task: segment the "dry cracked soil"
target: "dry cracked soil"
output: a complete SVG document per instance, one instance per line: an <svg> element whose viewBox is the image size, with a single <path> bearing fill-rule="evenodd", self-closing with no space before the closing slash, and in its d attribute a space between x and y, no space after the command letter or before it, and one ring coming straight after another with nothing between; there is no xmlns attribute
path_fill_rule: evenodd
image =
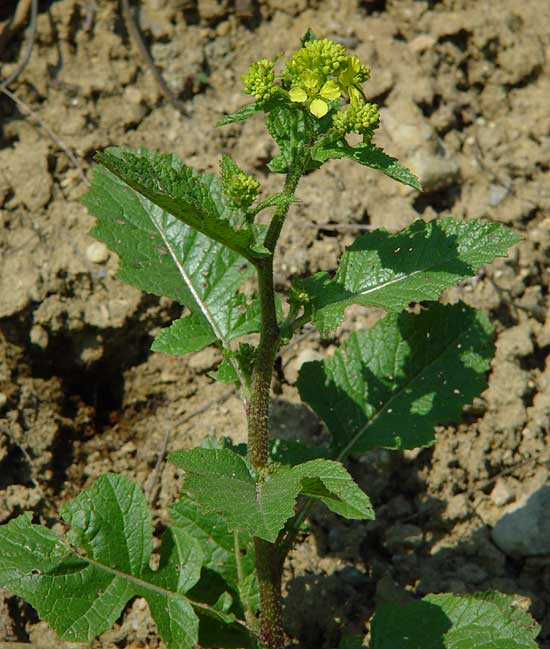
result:
<svg viewBox="0 0 550 649"><path fill-rule="evenodd" d="M363 226L397 230L415 220L446 216L489 219L515 228L524 238L508 255L444 296L486 310L496 327L496 351L486 392L468 408L460 425L438 429L436 446L416 452L378 452L350 462L350 470L373 498L378 517L375 522L348 522L318 508L310 518L311 533L294 550L285 575L286 625L293 647L324 649L335 648L344 633L366 633L375 604L391 600L404 601L429 592L465 593L493 589L517 594L541 624L540 646L550 648L550 556L509 558L491 541L491 530L505 508L549 481L550 361L550 66L550 4L544 0L141 0L137 17L148 50L181 104L179 109L166 100L130 38L116 1L40 0L36 35L29 63L9 88L41 121L29 117L26 109L0 93L0 523L28 510L41 522L55 526L59 506L105 471L122 472L147 487L168 432L170 448L187 448L214 434L243 439L244 419L239 398L207 376L220 357L212 348L181 359L149 352L152 334L180 313L177 304L142 293L114 279L118 260L88 235L93 220L78 200L87 189L80 172L49 135L46 126L71 149L84 174L89 175L95 151L111 144L147 147L172 152L203 170L216 170L223 150L276 191L281 178L266 177L266 163L275 151L260 119L215 130L214 122L245 103L239 80L251 61L290 52L307 29L342 42L373 69L367 97L381 105L382 125L375 141L419 173L427 190L421 194L342 161L331 162L305 179L284 230L276 271L277 284L284 289L293 277L334 268L338 256ZM339 337L378 315L351 309L346 326L326 341L309 332L283 354L272 407L273 430L278 436L323 436L319 420L299 402L294 381L301 361L331 350ZM64 647L25 603L0 589L0 641L33 642L35 647ZM143 600L133 601L115 626L90 646L103 649L159 647ZM154 492L154 523L161 530L180 483L176 470L166 464ZM6 78L23 58L28 30L22 29L1 46L1 79ZM15 10L16 2L4 1L0 7L0 31Z"/></svg>

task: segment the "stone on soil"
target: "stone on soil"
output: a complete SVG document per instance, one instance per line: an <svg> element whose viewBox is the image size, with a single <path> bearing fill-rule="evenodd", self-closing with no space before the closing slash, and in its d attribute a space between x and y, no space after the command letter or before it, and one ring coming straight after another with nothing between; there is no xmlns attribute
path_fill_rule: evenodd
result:
<svg viewBox="0 0 550 649"><path fill-rule="evenodd" d="M507 511L497 523L492 532L493 541L503 552L512 557L526 557L550 554L550 485L545 485L535 491Z"/></svg>

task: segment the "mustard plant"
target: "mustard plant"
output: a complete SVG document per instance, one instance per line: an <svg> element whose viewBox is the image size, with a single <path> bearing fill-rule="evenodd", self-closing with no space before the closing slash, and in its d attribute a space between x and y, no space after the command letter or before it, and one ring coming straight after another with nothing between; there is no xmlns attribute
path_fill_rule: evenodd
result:
<svg viewBox="0 0 550 649"><path fill-rule="evenodd" d="M418 220L396 234L380 229L360 235L344 252L336 270L295 279L286 297L275 293L273 267L278 242L301 177L333 159L346 158L420 191L420 183L413 174L372 142L381 118L377 106L367 101L362 87L371 74L367 66L338 43L307 34L298 50L285 63L263 59L253 64L243 77L244 89L254 100L218 123L222 126L263 115L279 150L268 169L285 177L281 192L260 200L260 182L223 154L220 175L197 172L172 155L114 147L98 154L91 188L83 202L98 220L91 233L120 256L119 278L145 291L170 298L187 307L183 315L156 335L152 350L181 356L215 344L224 355L213 379L238 385L248 426L248 444L234 444L227 438L206 441L200 448L171 451L168 459L183 471L183 493L170 509L171 523L162 536L158 567L152 568L153 530L145 495L136 483L123 475L105 474L60 509L67 530L63 537L25 514L0 527L0 584L28 601L64 640L89 641L111 627L132 597L145 597L162 641L170 649L190 649L197 646L282 648L286 645L281 591L283 566L314 501L349 519L374 519L372 503L344 466L345 459L377 449L411 449L434 444L434 426L460 421L462 408L483 390L493 351L492 330L486 315L463 304L438 304L442 290L477 274L481 265L505 254L520 237L504 226L480 220ZM388 604L378 609L370 623L369 649L489 649L536 649L537 624L506 595L486 593L467 596L435 594L406 605ZM274 440L269 429L270 390L275 359L282 346L309 322L325 336L341 325L350 304L386 309L387 314L369 329L352 332L330 358L303 364L296 383L302 400L321 418L330 434L330 445L314 449L302 441ZM362 647L363 638L343 638L341 647ZM252 276L257 280L254 293L244 290Z"/></svg>

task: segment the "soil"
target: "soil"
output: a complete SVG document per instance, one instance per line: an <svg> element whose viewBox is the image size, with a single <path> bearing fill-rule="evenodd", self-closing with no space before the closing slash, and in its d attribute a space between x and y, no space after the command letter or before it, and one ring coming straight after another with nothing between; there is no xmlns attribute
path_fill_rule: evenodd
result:
<svg viewBox="0 0 550 649"><path fill-rule="evenodd" d="M138 20L151 53L184 111L168 103L127 35L116 1L42 0L30 63L10 88L73 151L87 175L96 150L115 143L171 151L201 169L215 170L221 149L266 181L266 190L276 190L281 178L267 178L265 163L275 150L260 119L215 130L214 122L245 103L239 81L250 62L294 50L306 28L344 43L374 70L366 93L381 106L383 125L375 141L419 173L428 189L422 195L345 162L333 162L305 178L284 232L275 276L282 290L293 277L334 268L338 255L357 233L340 226L353 223L397 230L418 218L452 215L461 218L486 218L509 225L525 237L509 254L446 295L486 310L495 324L497 347L487 390L466 412L463 424L438 430L436 447L415 452L378 452L350 462L350 470L373 499L378 519L368 523L347 522L319 508L310 517L311 534L294 549L285 577L286 626L294 647L330 649L347 633L366 634L375 603L443 591L462 593L490 589L519 594L541 625L540 646L550 647L550 557L511 560L491 542L490 531L505 506L549 480L550 376L550 125L548 114L550 91L550 4L543 0L327 0L142 0ZM7 97L0 94L0 523L30 509L39 521L53 526L59 506L105 471L122 472L148 487L167 434L170 449L197 445L206 434L244 439L244 418L239 398L206 375L220 358L210 349L181 359L149 352L152 333L178 315L178 305L140 292L115 280L117 260L87 234L93 220L78 200L87 189L78 171L48 133ZM328 353L338 337L322 341L311 332L285 352L272 412L275 433L284 436L322 435L320 423L299 401L294 383L300 360L317 352ZM36 647L65 647L22 601L0 590L0 641L34 642ZM114 627L91 646L111 649L159 646L143 600L134 601ZM154 519L158 529L167 522L167 505L177 497L179 482L174 467L162 468L154 501ZM1 78L6 78L24 54L24 29L0 52ZM342 335L366 322L362 310L352 310ZM8 1L0 10L0 21L6 20L17 3Z"/></svg>

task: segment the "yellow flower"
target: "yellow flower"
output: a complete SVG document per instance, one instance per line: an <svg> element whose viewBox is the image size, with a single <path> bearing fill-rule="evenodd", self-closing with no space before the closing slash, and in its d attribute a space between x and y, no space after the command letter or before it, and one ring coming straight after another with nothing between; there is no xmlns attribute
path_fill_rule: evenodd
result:
<svg viewBox="0 0 550 649"><path fill-rule="evenodd" d="M362 83L368 80L370 76L370 72L368 68L362 64L358 58L354 55L347 56L346 66L340 73L338 76L338 80L341 86L346 89L347 93L350 87L357 87Z"/></svg>
<svg viewBox="0 0 550 649"><path fill-rule="evenodd" d="M310 70L305 70L300 77L300 85L296 85L290 90L289 95L291 101L298 103L306 103L310 112L319 119L328 113L328 101L338 99L341 95L341 90L337 83L331 80L324 81L323 76Z"/></svg>

